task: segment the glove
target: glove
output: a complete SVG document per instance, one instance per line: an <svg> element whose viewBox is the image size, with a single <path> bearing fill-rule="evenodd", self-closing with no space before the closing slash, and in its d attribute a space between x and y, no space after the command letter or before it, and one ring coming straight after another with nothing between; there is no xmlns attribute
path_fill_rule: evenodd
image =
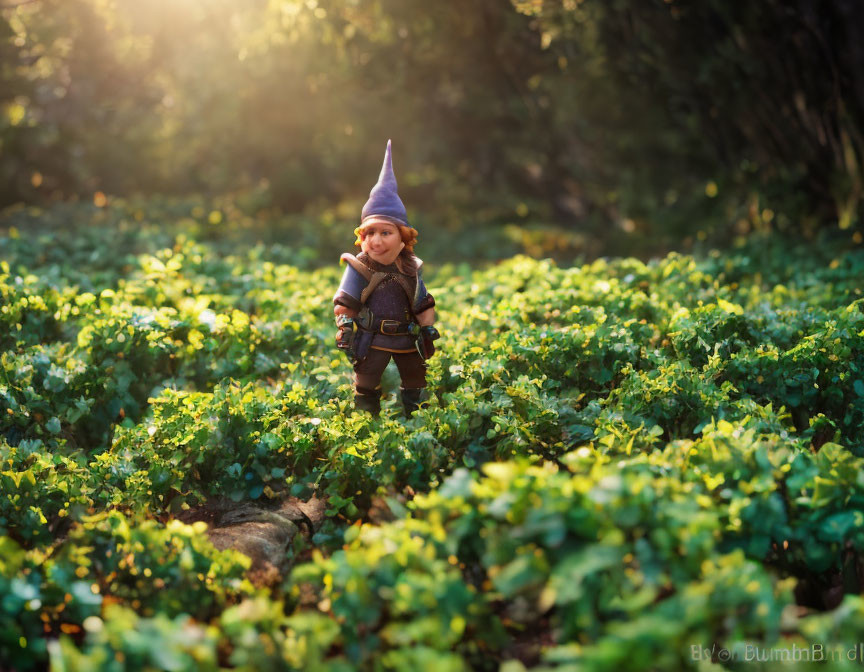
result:
<svg viewBox="0 0 864 672"><path fill-rule="evenodd" d="M416 343L417 350L424 360L428 359L435 353L435 347L433 341L440 338L440 334L434 326L427 325L420 328Z"/></svg>
<svg viewBox="0 0 864 672"><path fill-rule="evenodd" d="M339 328L336 337L336 347L344 352L352 364L356 358L354 350L355 323L353 319L344 315L339 315L337 319L337 325Z"/></svg>

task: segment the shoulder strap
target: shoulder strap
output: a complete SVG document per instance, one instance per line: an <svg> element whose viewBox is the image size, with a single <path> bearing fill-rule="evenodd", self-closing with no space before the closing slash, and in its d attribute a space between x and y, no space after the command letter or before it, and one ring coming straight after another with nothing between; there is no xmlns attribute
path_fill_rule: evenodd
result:
<svg viewBox="0 0 864 672"><path fill-rule="evenodd" d="M395 276L395 280L399 283L405 292L409 300L409 309L413 312L413 300L416 293L417 277L407 277L400 274Z"/></svg>
<svg viewBox="0 0 864 672"><path fill-rule="evenodd" d="M371 293L389 274L382 272L373 272L369 282L362 292L360 299L361 303L365 303Z"/></svg>
<svg viewBox="0 0 864 672"><path fill-rule="evenodd" d="M409 257L409 261L403 272L404 274L398 277L397 280L404 290L408 297L410 306L409 306L412 316L414 313L414 307L417 303L422 285L422 270L423 260L413 254Z"/></svg>
<svg viewBox="0 0 864 672"><path fill-rule="evenodd" d="M340 258L348 263L353 268L365 278L368 284L362 291L360 298L360 302L365 304L369 296L386 277L390 275L400 284L410 299L415 299L418 285L419 285L419 272L423 262L418 258L416 258L415 266L417 273L413 278L414 282L400 273L392 274L379 271L374 271L367 266L355 256L349 253L343 253ZM413 305L410 307L413 313Z"/></svg>
<svg viewBox="0 0 864 672"><path fill-rule="evenodd" d="M409 299L409 303L412 303L409 307L413 312L413 299L416 294L416 287L415 289L416 278L410 278L398 273L374 272L369 283L362 291L360 298L361 303L365 304L369 296L386 278L391 277L402 287Z"/></svg>
<svg viewBox="0 0 864 672"><path fill-rule="evenodd" d="M368 281L370 281L373 275L373 271L364 264L351 253L343 253L340 258L340 259L345 261Z"/></svg>
<svg viewBox="0 0 864 672"><path fill-rule="evenodd" d="M422 278L422 261L418 259L417 268L416 282L414 286L414 294L412 298L412 312L413 310L413 306L419 302L422 297L421 294L421 288L425 290L425 285Z"/></svg>

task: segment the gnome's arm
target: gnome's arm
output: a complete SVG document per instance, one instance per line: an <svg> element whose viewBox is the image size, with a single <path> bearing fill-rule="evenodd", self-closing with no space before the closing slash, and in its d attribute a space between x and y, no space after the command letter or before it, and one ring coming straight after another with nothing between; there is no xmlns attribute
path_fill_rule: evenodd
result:
<svg viewBox="0 0 864 672"><path fill-rule="evenodd" d="M433 325L436 319L434 308L430 308L416 315L417 322L421 326L429 326Z"/></svg>
<svg viewBox="0 0 864 672"><path fill-rule="evenodd" d="M359 308L362 307L357 297L362 283L357 276L360 275L349 265L344 274L339 288L333 299L336 323L339 328L337 335L337 347L344 348L346 343L350 344L350 339L345 340L345 329L352 333L354 329L353 325L340 325L339 318L343 315L349 318L356 318L359 313Z"/></svg>
<svg viewBox="0 0 864 672"><path fill-rule="evenodd" d="M433 296L429 294L422 277L422 261L418 259L417 264L418 268L417 273L418 278L417 291L415 297L414 313L420 326L430 326L434 324L436 317L434 309L435 301Z"/></svg>
<svg viewBox="0 0 864 672"><path fill-rule="evenodd" d="M415 301L414 310L417 322L420 326L421 337L417 342L419 351L424 360L429 358L435 351L434 341L441 337L434 325L436 317L434 308L436 300L428 292L422 280L422 274L420 268L422 261L418 266L418 274L417 295L419 299Z"/></svg>
<svg viewBox="0 0 864 672"><path fill-rule="evenodd" d="M358 311L354 310L342 305L337 304L334 308L334 316L345 315L350 318L354 318L358 315Z"/></svg>
<svg viewBox="0 0 864 672"><path fill-rule="evenodd" d="M362 305L359 299L364 283L362 276L350 265L345 270L339 289L333 299L334 307L334 316L338 316L344 314L352 318L358 315Z"/></svg>

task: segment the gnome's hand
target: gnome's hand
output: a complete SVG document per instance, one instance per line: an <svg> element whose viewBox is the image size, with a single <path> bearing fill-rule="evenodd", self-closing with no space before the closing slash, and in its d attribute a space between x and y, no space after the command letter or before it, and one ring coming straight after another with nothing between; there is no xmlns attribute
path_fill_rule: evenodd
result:
<svg viewBox="0 0 864 672"><path fill-rule="evenodd" d="M417 343L417 348L424 360L429 359L435 352L434 340L440 338L440 334L434 326L427 325L420 328Z"/></svg>
<svg viewBox="0 0 864 672"><path fill-rule="evenodd" d="M336 347L344 351L350 362L354 360L355 354L353 349L355 329L354 328L354 320L344 315L340 315L337 320L337 324L339 328L336 337Z"/></svg>

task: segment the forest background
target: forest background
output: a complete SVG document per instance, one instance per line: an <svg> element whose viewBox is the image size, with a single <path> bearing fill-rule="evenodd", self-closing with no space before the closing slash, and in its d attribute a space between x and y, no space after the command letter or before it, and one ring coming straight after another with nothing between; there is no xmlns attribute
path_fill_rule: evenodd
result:
<svg viewBox="0 0 864 672"><path fill-rule="evenodd" d="M671 249L687 251L769 229L807 240L820 233L861 242L864 87L864 7L852 0L764 0L753 3L621 0L476 0L472 1L362 0L4 0L0 6L0 207L75 199L103 206L108 198L192 194L225 198L283 243L291 234L282 212L353 222L373 183L387 138L392 138L401 195L425 239L475 236L469 256L505 257L515 235L522 249L543 256L655 255ZM426 249L455 252L460 248L448 243Z"/></svg>

